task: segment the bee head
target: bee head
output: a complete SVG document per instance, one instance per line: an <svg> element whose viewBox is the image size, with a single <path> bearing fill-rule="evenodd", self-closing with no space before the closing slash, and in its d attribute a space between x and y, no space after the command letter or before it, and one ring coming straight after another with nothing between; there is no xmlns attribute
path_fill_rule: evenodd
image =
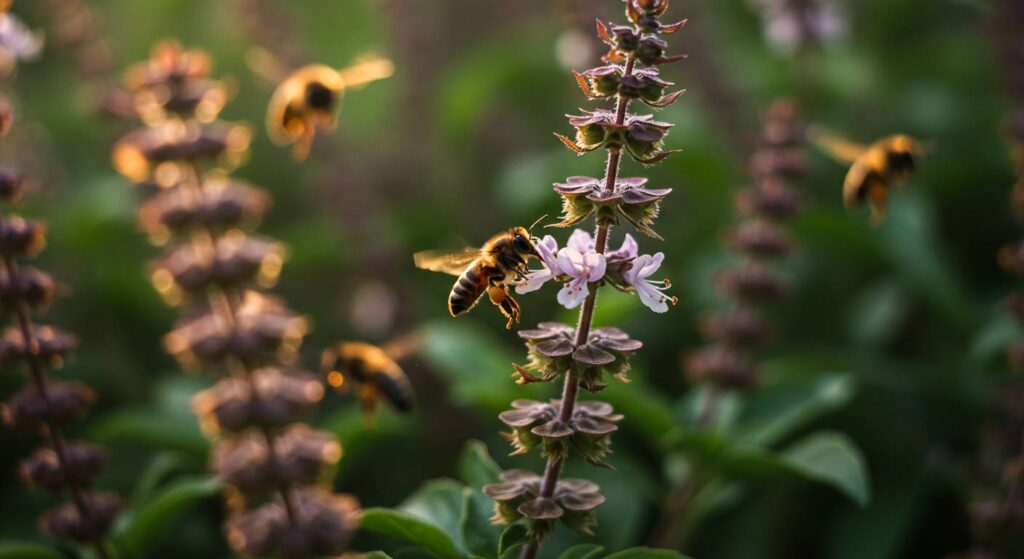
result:
<svg viewBox="0 0 1024 559"><path fill-rule="evenodd" d="M892 137L889 143L889 149L887 154L888 162L893 170L900 173L905 172L912 172L915 168L919 157L923 154L924 150L921 144L909 136L903 135L897 135Z"/></svg>
<svg viewBox="0 0 1024 559"><path fill-rule="evenodd" d="M531 232L525 228L520 226L512 229L511 233L512 235L513 245L516 252L522 254L540 257L533 243Z"/></svg>

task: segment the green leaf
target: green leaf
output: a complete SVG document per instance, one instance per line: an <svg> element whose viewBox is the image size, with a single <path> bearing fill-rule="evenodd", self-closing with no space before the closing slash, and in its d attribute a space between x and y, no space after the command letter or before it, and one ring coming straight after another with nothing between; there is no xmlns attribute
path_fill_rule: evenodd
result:
<svg viewBox="0 0 1024 559"><path fill-rule="evenodd" d="M480 488L487 484L500 482L501 468L488 453L486 445L479 441L473 440L466 444L460 457L458 469L462 480L472 487Z"/></svg>
<svg viewBox="0 0 1024 559"><path fill-rule="evenodd" d="M118 526L116 538L129 555L141 557L148 555L152 545L157 544L160 537L166 536L168 526L190 507L205 499L218 494L221 489L221 482L208 478L188 478L176 482L125 513L123 522Z"/></svg>
<svg viewBox="0 0 1024 559"><path fill-rule="evenodd" d="M128 443L169 450L177 450L204 459L208 450L208 442L202 435L194 418L190 416L185 420L181 415L155 411L153 409L132 407L108 413L93 424L90 438L105 444L116 443Z"/></svg>
<svg viewBox="0 0 1024 559"><path fill-rule="evenodd" d="M361 523L361 528L367 530L387 535L421 548L445 559L457 559L459 555L455 544L452 540L442 529L435 525L406 512L383 508L371 508L363 511Z"/></svg>
<svg viewBox="0 0 1024 559"><path fill-rule="evenodd" d="M464 486L456 481L448 479L438 479L425 482L414 494L409 497L397 508L402 511L417 517L434 525L441 529L458 548L462 548L460 523L463 513L464 499L463 492Z"/></svg>
<svg viewBox="0 0 1024 559"><path fill-rule="evenodd" d="M509 556L513 556L515 552L529 541L529 537L527 533L527 528L523 524L518 523L510 525L504 529L499 539L498 550L498 556L503 559Z"/></svg>
<svg viewBox="0 0 1024 559"><path fill-rule="evenodd" d="M827 374L809 382L803 379L782 381L762 387L744 400L741 415L735 427L735 441L768 446L778 441L796 429L831 411L838 409L850 401L854 394L854 385L849 374Z"/></svg>
<svg viewBox="0 0 1024 559"><path fill-rule="evenodd" d="M603 550L602 546L595 544L579 544L565 551L558 559L596 559Z"/></svg>
<svg viewBox="0 0 1024 559"><path fill-rule="evenodd" d="M393 559L388 554L382 551L373 551L365 554L364 559Z"/></svg>
<svg viewBox="0 0 1024 559"><path fill-rule="evenodd" d="M498 547L502 531L501 527L493 524L489 521L493 508L493 502L481 492L480 488L470 487L464 487L462 513L459 524L460 539L465 550L473 554L490 558Z"/></svg>
<svg viewBox="0 0 1024 559"><path fill-rule="evenodd" d="M780 455L783 462L804 477L830 485L841 491L860 506L865 506L870 500L869 482L864 459L861 452L847 436L833 432L821 432L813 434L788 448Z"/></svg>
<svg viewBox="0 0 1024 559"><path fill-rule="evenodd" d="M657 549L645 547L635 547L606 556L605 559L687 559L687 556L683 555L676 551L664 549Z"/></svg>
<svg viewBox="0 0 1024 559"><path fill-rule="evenodd" d="M6 540L0 541L0 559L63 559L64 555L48 547L35 543Z"/></svg>

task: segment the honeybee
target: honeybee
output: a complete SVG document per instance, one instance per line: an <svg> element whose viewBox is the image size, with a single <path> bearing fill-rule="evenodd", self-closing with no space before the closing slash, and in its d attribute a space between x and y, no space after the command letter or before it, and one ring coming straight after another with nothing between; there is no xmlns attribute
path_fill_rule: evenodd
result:
<svg viewBox="0 0 1024 559"><path fill-rule="evenodd" d="M397 411L408 412L412 410L414 403L414 394L412 386L404 372L396 361L398 355L380 347L362 342L341 342L327 348L322 354L321 366L329 385L340 390L348 390L350 386L355 390L365 413L369 416L373 415L379 407L382 400L387 400Z"/></svg>
<svg viewBox="0 0 1024 559"><path fill-rule="evenodd" d="M851 164L843 185L844 204L849 208L865 202L870 204L873 223L879 223L884 217L887 208L889 189L900 186L911 177L917 166L918 161L925 151L921 143L906 135L898 134L882 138L870 145L854 143L817 129L812 129L811 138L836 161Z"/></svg>
<svg viewBox="0 0 1024 559"><path fill-rule="evenodd" d="M471 310L486 291L492 302L508 320L506 328L510 329L514 323L519 323L521 313L519 303L510 295L508 286L511 282L524 279L530 257L540 258L533 241L530 229L519 226L495 235L480 248L468 248L456 253L433 251L418 252L414 256L415 265L419 268L458 276L448 299L448 308L451 316L456 317Z"/></svg>

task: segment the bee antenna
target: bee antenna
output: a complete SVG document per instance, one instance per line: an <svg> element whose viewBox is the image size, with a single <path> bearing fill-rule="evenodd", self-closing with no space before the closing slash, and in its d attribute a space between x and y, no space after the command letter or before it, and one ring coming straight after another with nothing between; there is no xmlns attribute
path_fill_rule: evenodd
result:
<svg viewBox="0 0 1024 559"><path fill-rule="evenodd" d="M544 214L534 222L531 225L528 229L528 230L532 237L532 230L545 219L548 217L548 214Z"/></svg>

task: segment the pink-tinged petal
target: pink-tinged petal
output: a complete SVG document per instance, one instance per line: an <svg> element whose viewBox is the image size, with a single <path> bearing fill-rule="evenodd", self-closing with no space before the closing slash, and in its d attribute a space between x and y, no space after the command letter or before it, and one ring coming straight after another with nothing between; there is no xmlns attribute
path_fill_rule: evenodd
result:
<svg viewBox="0 0 1024 559"><path fill-rule="evenodd" d="M659 269L665 257L664 253L659 252L651 256L645 255L648 259L642 263L640 259L645 258L642 256L637 259L636 265L639 269L638 273L638 277L643 278L649 277Z"/></svg>
<svg viewBox="0 0 1024 559"><path fill-rule="evenodd" d="M589 294L589 288L585 277L579 277L564 285L557 295L557 302L568 309L573 309L579 306L586 298Z"/></svg>
<svg viewBox="0 0 1024 559"><path fill-rule="evenodd" d="M637 284L634 287L642 303L656 313L663 313L668 311L668 306L669 298L662 293L656 287L649 283L641 281Z"/></svg>
<svg viewBox="0 0 1024 559"><path fill-rule="evenodd" d="M620 248L607 254L607 259L618 260L628 260L636 257L639 249L638 244L634 237L631 234L627 233Z"/></svg>
<svg viewBox="0 0 1024 559"><path fill-rule="evenodd" d="M588 232L580 229L573 230L573 232L567 242L566 247L572 248L581 254L588 252L594 249L595 245L594 240Z"/></svg>
<svg viewBox="0 0 1024 559"><path fill-rule="evenodd" d="M604 255L594 252L588 252L584 257L584 266L587 268L588 272L587 278L589 282L595 282L599 280L604 276L606 268L606 260Z"/></svg>
<svg viewBox="0 0 1024 559"><path fill-rule="evenodd" d="M559 251L557 260L558 266L565 274L573 278L577 278L583 276L586 272L583 262L583 254L571 247L566 247Z"/></svg>
<svg viewBox="0 0 1024 559"><path fill-rule="evenodd" d="M525 281L518 283L515 287L515 291L520 294L530 293L539 289L546 283L555 277L548 268L541 270L527 272Z"/></svg>

